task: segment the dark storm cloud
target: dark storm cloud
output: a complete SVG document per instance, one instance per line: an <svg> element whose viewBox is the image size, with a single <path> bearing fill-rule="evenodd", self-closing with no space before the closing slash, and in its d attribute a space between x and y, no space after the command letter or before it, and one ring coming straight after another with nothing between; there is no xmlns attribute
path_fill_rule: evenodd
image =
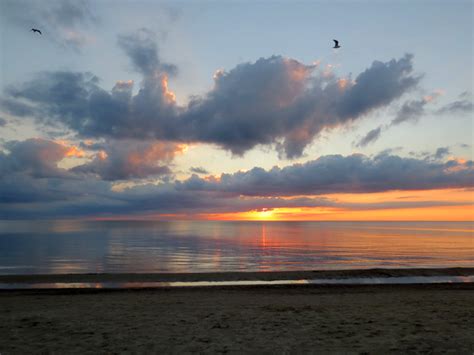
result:
<svg viewBox="0 0 474 355"><path fill-rule="evenodd" d="M51 40L61 46L78 50L87 42L88 36L82 29L98 24L98 18L93 12L90 1L84 0L54 0L42 1L20 0L2 0L0 7L4 20L26 31L33 27L42 30L44 40Z"/></svg>
<svg viewBox="0 0 474 355"><path fill-rule="evenodd" d="M371 143L375 142L380 136L382 128L380 125L379 127L372 130L367 133L357 144L358 147L364 147Z"/></svg>
<svg viewBox="0 0 474 355"><path fill-rule="evenodd" d="M43 73L41 77L22 85L8 88L2 106L6 111L19 116L31 115L63 124L84 137L95 137L149 139L189 142L204 142L218 145L240 155L258 145L275 144L282 154L291 158L300 156L305 148L321 131L349 123L378 108L386 106L417 85L421 77L413 73L412 56L408 55L385 63L376 61L353 81L346 78L339 79L318 69L315 65L306 65L294 60L278 56L260 59L253 63L243 63L228 71L218 71L215 76L214 87L205 95L193 98L187 106L179 106L168 86L168 76L176 73L175 66L160 62L157 47L151 32L145 29L133 34L119 37L119 44L129 57L135 69L143 75L138 94L132 95L133 82L118 82L111 91L105 91L98 86L97 78L89 74L58 72Z"/></svg>

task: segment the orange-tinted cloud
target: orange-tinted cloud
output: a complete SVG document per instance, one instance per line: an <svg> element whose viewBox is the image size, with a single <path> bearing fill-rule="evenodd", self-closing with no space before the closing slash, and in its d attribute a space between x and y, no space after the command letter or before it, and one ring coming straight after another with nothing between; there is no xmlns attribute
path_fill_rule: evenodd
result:
<svg viewBox="0 0 474 355"><path fill-rule="evenodd" d="M111 91L105 90L99 86L99 79L89 73L57 72L43 73L33 80L20 85L9 87L1 102L8 113L19 117L32 116L41 122L45 115L52 121L58 122L85 138L122 139L156 139L166 141L212 143L239 155L259 145L266 145L277 148L280 155L292 158L301 156L304 150L322 131L350 124L374 110L388 106L401 96L418 85L421 77L413 72L413 55L408 55L384 63L376 61L352 81L346 78L339 79L335 74L327 75L315 65L280 56L261 58L254 62L243 63L227 71L218 71L214 76L214 88L200 96L193 96L187 105L179 107L174 92L168 87L168 81L177 71L176 66L162 62L158 54L158 48L152 32L143 28L137 33L119 37L119 44L129 56L133 66L143 77L137 94L132 93L132 82L118 82ZM58 99L56 87L61 87L71 93L66 97ZM40 96L31 94L41 92Z"/></svg>
<svg viewBox="0 0 474 355"><path fill-rule="evenodd" d="M118 142L110 142L102 144L97 144L94 148L99 149L92 161L73 168L74 172L93 174L100 176L103 180L121 180L163 175L172 173L168 166L176 154L180 154L185 151L187 145L168 142L155 141L149 142L141 142L129 140Z"/></svg>

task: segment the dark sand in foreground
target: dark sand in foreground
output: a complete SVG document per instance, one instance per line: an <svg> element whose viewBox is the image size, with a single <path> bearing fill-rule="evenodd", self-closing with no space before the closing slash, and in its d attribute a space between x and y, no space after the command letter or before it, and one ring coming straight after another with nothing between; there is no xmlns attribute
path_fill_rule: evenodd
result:
<svg viewBox="0 0 474 355"><path fill-rule="evenodd" d="M317 287L298 286L294 287L242 287L211 289L181 289L118 291L80 291L0 292L0 350L2 354L19 353L137 353L228 352L234 353L249 352L281 353L286 352L366 352L375 353L398 352L446 352L472 354L474 347L474 285L457 285Z"/></svg>
<svg viewBox="0 0 474 355"><path fill-rule="evenodd" d="M201 288L174 288L134 290L33 290L0 292L0 354L21 353L181 353L185 352L276 353L340 352L351 353L386 353L451 352L457 354L472 354L474 350L474 284L334 286L303 285L299 286L268 286Z"/></svg>

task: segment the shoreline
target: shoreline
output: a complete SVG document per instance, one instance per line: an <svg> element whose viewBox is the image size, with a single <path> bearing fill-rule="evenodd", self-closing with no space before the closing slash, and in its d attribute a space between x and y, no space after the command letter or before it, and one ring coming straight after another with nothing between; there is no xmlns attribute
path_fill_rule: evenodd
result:
<svg viewBox="0 0 474 355"><path fill-rule="evenodd" d="M99 273L77 274L39 274L17 275L0 275L0 283L78 283L82 282L87 283L110 282L124 283L133 282L165 282L232 281L265 281L288 280L321 279L369 278L411 277L409 276L469 276L474 275L474 267L457 267L453 268L389 268L359 269L333 270L292 271L222 272L198 273Z"/></svg>

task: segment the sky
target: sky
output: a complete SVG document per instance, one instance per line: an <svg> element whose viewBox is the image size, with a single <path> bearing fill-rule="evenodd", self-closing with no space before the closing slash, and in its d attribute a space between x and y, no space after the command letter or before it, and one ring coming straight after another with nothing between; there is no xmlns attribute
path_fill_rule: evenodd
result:
<svg viewBox="0 0 474 355"><path fill-rule="evenodd" d="M0 0L0 219L157 219L284 220L474 220L473 105L473 5L471 1L204 1L60 1ZM333 39L339 39L341 48L333 49ZM31 28L41 29L42 34L31 32Z"/></svg>

